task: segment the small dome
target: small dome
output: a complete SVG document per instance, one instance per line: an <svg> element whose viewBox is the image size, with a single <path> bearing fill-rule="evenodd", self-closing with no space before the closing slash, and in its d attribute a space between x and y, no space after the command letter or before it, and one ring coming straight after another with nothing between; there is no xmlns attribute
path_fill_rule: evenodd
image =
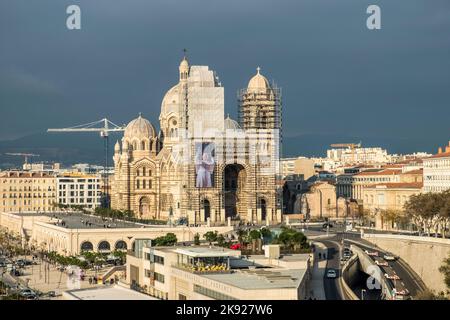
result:
<svg viewBox="0 0 450 320"><path fill-rule="evenodd" d="M124 137L131 139L136 138L140 139L147 138L151 138L156 137L156 131L152 124L147 120L140 115L139 113L139 117L131 121L127 126L125 130Z"/></svg>
<svg viewBox="0 0 450 320"><path fill-rule="evenodd" d="M258 66L257 70L257 74L251 78L248 85L248 89L249 91L254 90L260 91L269 89L270 87L269 81L264 76L260 74L260 69Z"/></svg>
<svg viewBox="0 0 450 320"><path fill-rule="evenodd" d="M224 126L225 130L237 130L241 129L237 121L234 120L229 117L229 115L228 114L224 121Z"/></svg>
<svg viewBox="0 0 450 320"><path fill-rule="evenodd" d="M188 71L189 67L189 64L186 58L187 57L184 57L180 64L179 69L184 71Z"/></svg>

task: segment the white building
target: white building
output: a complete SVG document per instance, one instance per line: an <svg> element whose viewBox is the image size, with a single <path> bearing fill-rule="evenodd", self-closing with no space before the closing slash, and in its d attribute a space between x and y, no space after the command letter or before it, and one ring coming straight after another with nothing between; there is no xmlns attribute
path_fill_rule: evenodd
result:
<svg viewBox="0 0 450 320"><path fill-rule="evenodd" d="M101 197L101 177L98 175L89 175L77 173L69 173L57 177L57 203L65 205L74 205L83 206L90 209L94 209L100 205Z"/></svg>
<svg viewBox="0 0 450 320"><path fill-rule="evenodd" d="M438 153L428 158L423 158L423 170L424 192L441 192L450 189L450 141L449 145L445 147L445 152L440 147Z"/></svg>
<svg viewBox="0 0 450 320"><path fill-rule="evenodd" d="M331 160L340 162L343 164L356 164L360 163L364 164L381 163L386 163L390 162L390 158L386 150L379 147L365 148L351 148L349 147L344 149L339 148L337 149L331 149L327 150L327 158L331 159Z"/></svg>
<svg viewBox="0 0 450 320"><path fill-rule="evenodd" d="M276 245L265 245L265 255L253 255L245 257L241 255L241 251L211 246L155 247L151 247L143 241L143 247L135 246L135 250L127 255L127 282L131 288L141 288L143 292L160 299L169 300L298 300L305 299L308 294L307 285L310 275L310 254L296 254L280 255L280 248Z"/></svg>

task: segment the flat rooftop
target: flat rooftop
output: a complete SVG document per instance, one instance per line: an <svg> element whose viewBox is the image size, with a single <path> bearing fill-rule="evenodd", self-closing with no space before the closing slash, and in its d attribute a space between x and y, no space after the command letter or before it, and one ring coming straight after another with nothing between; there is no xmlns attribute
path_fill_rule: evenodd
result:
<svg viewBox="0 0 450 320"><path fill-rule="evenodd" d="M276 269L273 268L269 269L252 269L235 271L227 274L223 273L202 275L203 277L242 289L250 290L267 289L298 288L306 273L306 269Z"/></svg>
<svg viewBox="0 0 450 320"><path fill-rule="evenodd" d="M168 225L148 225L137 223L132 222L122 221L115 220L114 222L110 219L103 219L100 217L92 215L88 215L80 213L60 213L57 212L53 213L11 213L18 216L29 217L39 217L37 216L47 217L52 219L46 223L55 225L69 229L103 229L110 228L108 229L129 228L148 228L157 227L162 228Z"/></svg>
<svg viewBox="0 0 450 320"><path fill-rule="evenodd" d="M67 300L157 300L159 299L150 296L118 285L109 286L94 288L81 289L65 291L62 296Z"/></svg>
<svg viewBox="0 0 450 320"><path fill-rule="evenodd" d="M237 257L241 255L241 252L238 250L233 250L225 248L212 246L213 247L201 246L195 247L187 247L179 248L175 249L175 252L181 254L186 255L192 257L229 257L233 256Z"/></svg>

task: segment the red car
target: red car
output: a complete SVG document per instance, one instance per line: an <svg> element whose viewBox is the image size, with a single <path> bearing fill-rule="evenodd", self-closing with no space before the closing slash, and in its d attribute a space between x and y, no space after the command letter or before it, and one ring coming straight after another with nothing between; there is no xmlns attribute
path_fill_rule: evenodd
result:
<svg viewBox="0 0 450 320"><path fill-rule="evenodd" d="M230 246L230 249L235 250L239 250L241 247L239 243L235 244L234 244Z"/></svg>

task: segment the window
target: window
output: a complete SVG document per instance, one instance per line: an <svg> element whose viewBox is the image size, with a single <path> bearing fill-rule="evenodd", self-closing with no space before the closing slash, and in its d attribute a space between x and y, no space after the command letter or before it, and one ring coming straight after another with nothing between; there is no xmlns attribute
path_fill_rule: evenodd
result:
<svg viewBox="0 0 450 320"><path fill-rule="evenodd" d="M155 255L154 256L154 262L159 264L164 265L164 257L159 256Z"/></svg>
<svg viewBox="0 0 450 320"><path fill-rule="evenodd" d="M178 300L187 300L187 297L185 295L181 294L178 295Z"/></svg>
<svg viewBox="0 0 450 320"><path fill-rule="evenodd" d="M164 283L165 280L164 275L163 275L159 273L155 272L154 275L155 281L157 281L161 283Z"/></svg>
<svg viewBox="0 0 450 320"><path fill-rule="evenodd" d="M213 290L197 285L194 284L194 292L198 293L211 298L218 300L238 300L234 298Z"/></svg>

